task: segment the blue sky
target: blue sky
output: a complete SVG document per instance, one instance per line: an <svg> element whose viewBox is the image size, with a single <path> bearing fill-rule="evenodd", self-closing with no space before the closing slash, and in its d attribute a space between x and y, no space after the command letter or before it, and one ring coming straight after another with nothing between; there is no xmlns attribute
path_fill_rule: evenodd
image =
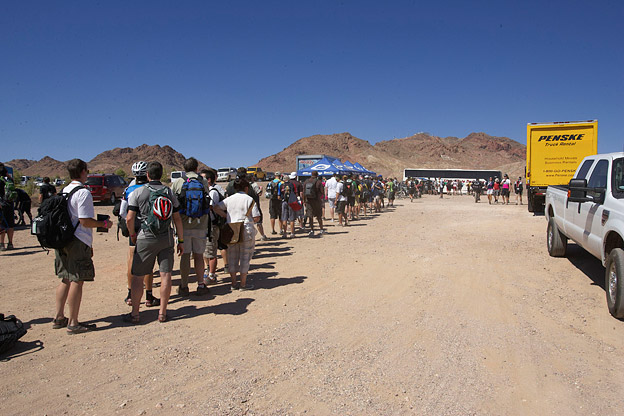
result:
<svg viewBox="0 0 624 416"><path fill-rule="evenodd" d="M148 144L170 145L188 157L192 155L213 167L248 165L277 152L304 136L345 132L373 143L425 131L434 135L463 137L476 130L526 143L526 123L533 122L598 119L599 152L624 151L624 87L624 1L423 2L419 1L83 1L4 1L0 5L0 121L1 161L17 158L38 159L47 155L63 161L77 156L88 161L104 150Z"/></svg>

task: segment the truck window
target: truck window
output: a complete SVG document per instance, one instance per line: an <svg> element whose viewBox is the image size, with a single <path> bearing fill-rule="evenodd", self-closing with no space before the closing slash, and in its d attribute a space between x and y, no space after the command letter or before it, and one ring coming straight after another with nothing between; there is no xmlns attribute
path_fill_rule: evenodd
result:
<svg viewBox="0 0 624 416"><path fill-rule="evenodd" d="M606 188L607 182L607 178L608 168L609 164L607 160L601 159L597 163L594 169L588 182L588 187L593 188Z"/></svg>
<svg viewBox="0 0 624 416"><path fill-rule="evenodd" d="M595 160L589 159L591 160L587 160L584 162L579 170L578 174L575 179L586 179L587 174L591 167L594 161Z"/></svg>
<svg viewBox="0 0 624 416"><path fill-rule="evenodd" d="M613 161L612 178L612 193L614 197L620 199L624 198L624 158L620 158Z"/></svg>

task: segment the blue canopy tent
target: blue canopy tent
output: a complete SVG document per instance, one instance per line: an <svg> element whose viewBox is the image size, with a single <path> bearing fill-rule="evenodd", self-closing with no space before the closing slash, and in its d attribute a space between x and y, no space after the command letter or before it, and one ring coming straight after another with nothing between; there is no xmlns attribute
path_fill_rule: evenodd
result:
<svg viewBox="0 0 624 416"><path fill-rule="evenodd" d="M375 175L375 172L373 172L365 168L360 164L359 163L355 163L354 166L357 168L362 169L365 174L370 175Z"/></svg>
<svg viewBox="0 0 624 416"><path fill-rule="evenodd" d="M347 160L343 164L351 173L358 174L363 173L358 169L356 168L354 164L353 164Z"/></svg>
<svg viewBox="0 0 624 416"><path fill-rule="evenodd" d="M323 158L311 166L307 168L297 171L297 176L303 177L312 175L312 171L317 171L319 176L332 176L337 173L341 175L348 173L342 165L338 166L334 165L331 161L326 158Z"/></svg>

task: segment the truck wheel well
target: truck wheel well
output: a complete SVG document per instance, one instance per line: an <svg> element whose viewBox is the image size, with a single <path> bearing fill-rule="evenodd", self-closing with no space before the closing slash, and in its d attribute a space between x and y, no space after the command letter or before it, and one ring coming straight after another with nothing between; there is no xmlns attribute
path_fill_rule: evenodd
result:
<svg viewBox="0 0 624 416"><path fill-rule="evenodd" d="M605 258L608 257L612 249L616 248L620 248L624 249L624 241L620 235L613 231L608 233L605 239Z"/></svg>
<svg viewBox="0 0 624 416"><path fill-rule="evenodd" d="M547 210L548 214L549 219L554 217L554 212L552 206L553 205L549 205Z"/></svg>

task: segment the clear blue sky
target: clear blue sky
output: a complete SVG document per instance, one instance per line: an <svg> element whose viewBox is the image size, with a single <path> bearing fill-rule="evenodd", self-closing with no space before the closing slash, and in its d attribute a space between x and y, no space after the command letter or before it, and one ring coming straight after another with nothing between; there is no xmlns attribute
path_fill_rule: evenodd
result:
<svg viewBox="0 0 624 416"><path fill-rule="evenodd" d="M624 1L456 1L452 2L410 1L46 1L7 1L0 3L0 159L53 157L62 161L77 157L89 160L104 150L148 144L168 145L188 156L193 155L213 167L247 165L277 152L303 136L348 132L372 143L425 131L434 135L463 137L476 130L526 143L527 122L599 119L599 152L624 151Z"/></svg>

